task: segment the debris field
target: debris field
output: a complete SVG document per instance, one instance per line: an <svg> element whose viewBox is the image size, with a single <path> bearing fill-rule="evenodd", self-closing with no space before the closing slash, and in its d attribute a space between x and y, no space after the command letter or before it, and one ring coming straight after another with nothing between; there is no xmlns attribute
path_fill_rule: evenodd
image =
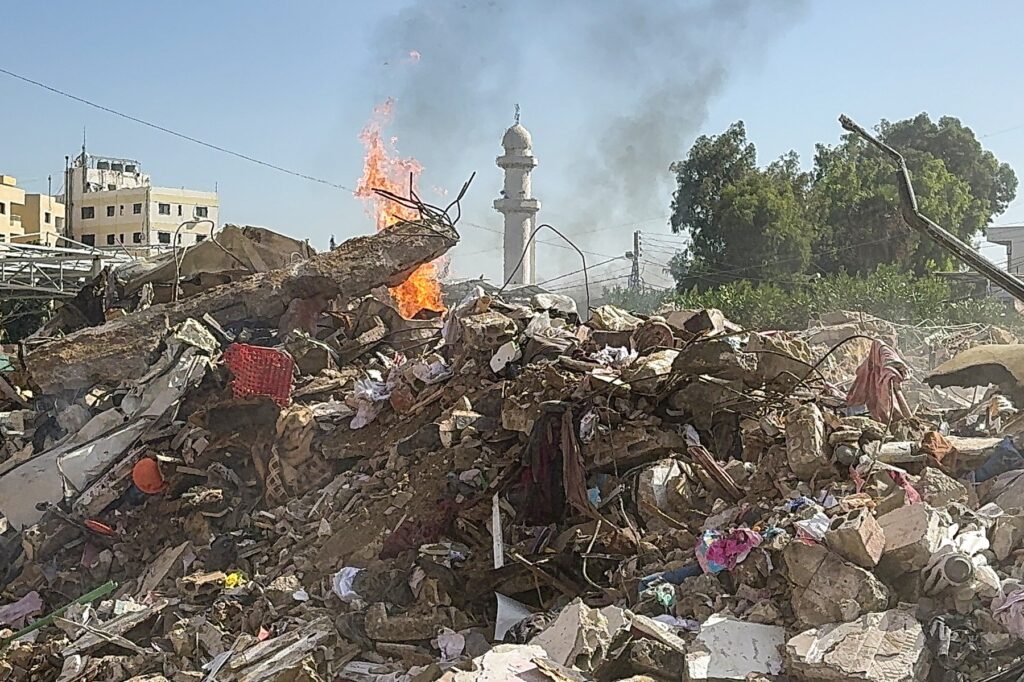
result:
<svg viewBox="0 0 1024 682"><path fill-rule="evenodd" d="M173 259L103 273L25 343L4 347L10 369L0 373L0 680L273 681L425 682L431 680L793 680L804 681L1017 680L1024 670L1024 421L1015 407L1024 386L1024 354L1008 331L976 325L939 329L909 328L841 310L797 332L740 329L719 310L674 310L647 317L607 306L582 311L566 296L471 290L441 310L403 319L387 291L458 243L449 214L426 208L421 216L321 253L267 230L235 227Z"/></svg>

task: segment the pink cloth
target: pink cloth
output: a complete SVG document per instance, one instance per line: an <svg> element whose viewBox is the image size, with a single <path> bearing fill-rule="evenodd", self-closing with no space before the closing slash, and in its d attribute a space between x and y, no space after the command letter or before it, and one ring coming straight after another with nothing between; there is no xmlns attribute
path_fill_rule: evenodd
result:
<svg viewBox="0 0 1024 682"><path fill-rule="evenodd" d="M905 492L906 504L915 504L920 503L922 499L919 493L911 484L906 472L890 470L889 475Z"/></svg>
<svg viewBox="0 0 1024 682"><path fill-rule="evenodd" d="M847 402L849 406L865 405L873 418L882 422L889 422L893 407L893 393L909 376L909 367L895 349L875 339L872 344L868 358L857 368L855 380L847 396Z"/></svg>
<svg viewBox="0 0 1024 682"><path fill-rule="evenodd" d="M739 563L745 560L751 551L762 543L762 536L754 531L746 528L737 528L726 534L717 531L706 531L698 541L696 555L698 562L705 573L717 573L723 570L732 570Z"/></svg>

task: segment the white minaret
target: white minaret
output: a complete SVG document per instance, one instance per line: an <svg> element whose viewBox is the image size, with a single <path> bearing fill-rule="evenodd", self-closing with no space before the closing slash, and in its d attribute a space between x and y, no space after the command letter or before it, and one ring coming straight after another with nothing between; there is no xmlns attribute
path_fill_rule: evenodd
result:
<svg viewBox="0 0 1024 682"><path fill-rule="evenodd" d="M534 284L535 280L535 241L527 245L527 241L534 228L535 216L540 207L539 201L531 197L531 171L538 163L532 152L532 142L530 134L519 122L518 105L515 124L506 131L502 140L504 154L496 159L497 166L504 171L504 186L499 199L494 200L494 208L504 216L504 278L512 285ZM516 267L522 257L522 264Z"/></svg>

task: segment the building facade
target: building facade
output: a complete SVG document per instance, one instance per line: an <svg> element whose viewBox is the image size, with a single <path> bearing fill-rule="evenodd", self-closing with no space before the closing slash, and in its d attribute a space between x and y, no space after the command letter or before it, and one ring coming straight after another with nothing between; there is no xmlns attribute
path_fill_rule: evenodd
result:
<svg viewBox="0 0 1024 682"><path fill-rule="evenodd" d="M63 234L65 217L64 206L58 198L47 195L26 192L17 186L15 177L0 174L0 242L41 244L51 246L56 245L58 235Z"/></svg>
<svg viewBox="0 0 1024 682"><path fill-rule="evenodd" d="M191 245L208 238L214 231L219 221L219 201L217 193L193 190L152 186L149 175L143 173L138 161L89 155L83 150L67 172L65 200L71 237L89 246L123 248L130 251L148 251L180 245Z"/></svg>

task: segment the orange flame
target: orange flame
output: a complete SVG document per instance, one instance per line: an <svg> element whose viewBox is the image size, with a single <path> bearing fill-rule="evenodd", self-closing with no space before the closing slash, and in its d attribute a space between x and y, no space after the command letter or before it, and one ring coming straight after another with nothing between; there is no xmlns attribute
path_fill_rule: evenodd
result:
<svg viewBox="0 0 1024 682"><path fill-rule="evenodd" d="M390 98L375 108L372 118L360 134L360 139L366 150L362 175L357 186L356 195L364 200L367 212L374 219L378 232L404 220L417 220L419 216L416 210L407 208L379 196L372 190L383 189L405 197L409 194L410 184L414 190L423 167L413 158L404 159L398 156L395 146L397 138L384 139L384 128L392 119L394 100ZM439 266L444 263L440 260L425 264L416 269L404 283L390 290L402 316L409 320L424 309L440 312L445 310L439 278Z"/></svg>

